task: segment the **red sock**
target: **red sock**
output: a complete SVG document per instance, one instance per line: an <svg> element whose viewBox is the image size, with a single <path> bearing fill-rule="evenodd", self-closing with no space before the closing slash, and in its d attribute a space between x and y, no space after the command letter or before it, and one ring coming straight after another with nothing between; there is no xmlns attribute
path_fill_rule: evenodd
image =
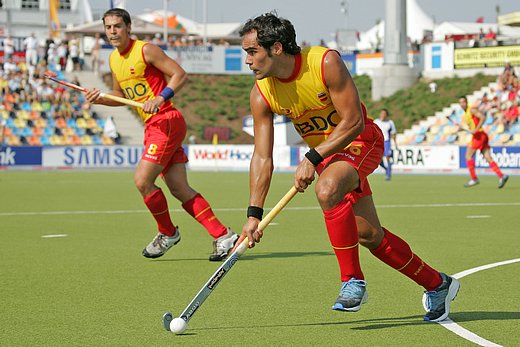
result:
<svg viewBox="0 0 520 347"><path fill-rule="evenodd" d="M158 226L159 232L168 236L173 236L177 230L171 221L166 198L161 189L157 189L150 194L144 198L144 202L150 211L157 222Z"/></svg>
<svg viewBox="0 0 520 347"><path fill-rule="evenodd" d="M370 252L386 264L402 273L420 285L424 287L427 291L431 291L438 287L442 282L439 272L435 270L425 263L416 255L412 251L408 244L402 239L383 228L385 235L380 245L375 249Z"/></svg>
<svg viewBox="0 0 520 347"><path fill-rule="evenodd" d="M182 204L182 207L194 218L202 225L203 225L211 236L215 239L227 233L227 229L218 219L214 214L209 204L201 195L202 194L197 194L191 199Z"/></svg>
<svg viewBox="0 0 520 347"><path fill-rule="evenodd" d="M474 159L470 159L466 161L470 175L471 179L476 180L477 178L475 170L475 163Z"/></svg>
<svg viewBox="0 0 520 347"><path fill-rule="evenodd" d="M492 161L490 164L490 168L494 171L499 178L502 178L503 176L503 174L498 166L495 161Z"/></svg>
<svg viewBox="0 0 520 347"><path fill-rule="evenodd" d="M336 255L340 270L341 281L345 282L353 278L360 280L364 279L359 260L358 247L358 234L356 222L351 202L345 199L333 208L329 210L323 211L326 225L330 241Z"/></svg>

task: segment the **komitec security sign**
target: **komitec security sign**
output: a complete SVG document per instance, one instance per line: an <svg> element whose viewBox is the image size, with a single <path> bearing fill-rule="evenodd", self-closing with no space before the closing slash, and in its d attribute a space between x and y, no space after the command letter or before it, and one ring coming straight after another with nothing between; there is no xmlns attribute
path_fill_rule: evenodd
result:
<svg viewBox="0 0 520 347"><path fill-rule="evenodd" d="M507 61L509 62L514 66L520 65L520 46L502 46L494 47L472 48L454 49L454 65L456 69L469 68L498 67L503 67Z"/></svg>

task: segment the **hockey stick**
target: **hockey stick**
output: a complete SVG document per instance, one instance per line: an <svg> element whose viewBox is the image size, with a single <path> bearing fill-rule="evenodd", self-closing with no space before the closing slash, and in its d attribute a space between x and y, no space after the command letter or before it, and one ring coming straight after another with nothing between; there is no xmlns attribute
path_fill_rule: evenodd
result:
<svg viewBox="0 0 520 347"><path fill-rule="evenodd" d="M473 131L472 131L465 126L465 125L455 121L450 117L452 117L454 113L451 114L446 116L446 117L450 123L454 125L460 127L458 128L468 133L473 134Z"/></svg>
<svg viewBox="0 0 520 347"><path fill-rule="evenodd" d="M170 312L166 312L163 316L163 323L164 327L167 331L171 331L170 324L173 320L176 324L176 328L173 332L177 334L183 332L187 327L188 322L212 292L218 284L240 257L248 248L248 238L245 238L237 248L215 272L204 285L184 310L179 317L174 319ZM293 186L285 195L261 221L258 226L258 229L263 231L269 224L297 193L297 189Z"/></svg>
<svg viewBox="0 0 520 347"><path fill-rule="evenodd" d="M57 75L52 72L48 71L45 73L45 77L55 82L76 90L83 92L87 92L87 89L77 85L56 78ZM143 108L143 104L129 99L108 94L101 92L100 95L102 97L108 99L128 105L140 108Z"/></svg>

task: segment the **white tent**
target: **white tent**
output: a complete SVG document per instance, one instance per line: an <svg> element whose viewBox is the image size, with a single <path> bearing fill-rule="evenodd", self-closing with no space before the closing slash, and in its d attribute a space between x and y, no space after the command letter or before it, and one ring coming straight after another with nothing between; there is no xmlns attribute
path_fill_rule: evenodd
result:
<svg viewBox="0 0 520 347"><path fill-rule="evenodd" d="M181 31L185 34L197 37L202 37L206 36L209 39L235 39L239 38L238 31L241 27L241 23L199 23L170 11L166 11L167 20L167 24L170 29L176 29ZM161 26L164 25L164 11L160 10L158 10L147 13L138 16L141 20Z"/></svg>
<svg viewBox="0 0 520 347"><path fill-rule="evenodd" d="M491 29L494 33L499 32L497 39L500 41L510 41L513 43L520 40L520 28L511 26L501 25L499 26L495 23L481 23L449 22L443 22L434 29L434 41L444 41L448 35L460 36L465 35L470 36L479 35L481 28L484 33L487 33Z"/></svg>
<svg viewBox="0 0 520 347"><path fill-rule="evenodd" d="M492 23L452 22L443 22L434 28L433 37L434 41L445 41L446 36L453 35L477 35L480 33L480 29L482 29L484 33L487 33L489 29L492 29L495 33L497 29L497 24Z"/></svg>
<svg viewBox="0 0 520 347"><path fill-rule="evenodd" d="M132 25L132 34L138 34L136 35L145 34L150 34L161 33L163 29L162 26L157 25L153 23L147 22L137 17L131 17ZM64 31L68 33L73 33L91 35L95 33L104 33L104 28L102 20L96 20L96 21L69 27ZM182 33L179 31L168 30L170 34L177 34Z"/></svg>
<svg viewBox="0 0 520 347"><path fill-rule="evenodd" d="M194 21L185 17L179 15L174 12L170 11L166 11L167 25L169 29L175 29L183 32L187 34L191 34L196 29L197 23ZM137 17L144 21L149 23L153 23L159 26L164 26L164 10L156 10L151 12L139 15Z"/></svg>
<svg viewBox="0 0 520 347"><path fill-rule="evenodd" d="M433 18L424 12L417 3L416 0L406 0L407 35L412 42L418 41L420 43L424 37L425 31L433 31L434 27L434 23ZM367 31L360 34L360 39L355 48L359 50L373 50L377 48L382 50L384 41L385 29L384 30L385 22L383 20Z"/></svg>

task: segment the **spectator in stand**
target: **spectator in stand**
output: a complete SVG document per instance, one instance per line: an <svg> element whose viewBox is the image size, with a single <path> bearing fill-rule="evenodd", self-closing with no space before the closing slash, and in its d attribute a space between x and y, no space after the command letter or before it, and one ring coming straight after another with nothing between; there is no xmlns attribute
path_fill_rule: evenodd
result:
<svg viewBox="0 0 520 347"><path fill-rule="evenodd" d="M437 85L435 81L433 81L429 83L430 92L432 93L436 93L437 87Z"/></svg>
<svg viewBox="0 0 520 347"><path fill-rule="evenodd" d="M162 45L164 43L161 37L161 34L157 33L155 33L153 40L152 38L152 43L159 46L160 45Z"/></svg>
<svg viewBox="0 0 520 347"><path fill-rule="evenodd" d="M26 56L26 63L31 65L33 67L37 65L38 61L38 56L37 51L38 45L38 41L34 33L31 33L31 35L25 38L23 42Z"/></svg>
<svg viewBox="0 0 520 347"><path fill-rule="evenodd" d="M50 86L46 80L44 80L41 85L41 86L38 91L38 93L44 100L48 100L53 96L55 95L55 90Z"/></svg>
<svg viewBox="0 0 520 347"><path fill-rule="evenodd" d="M218 45L227 47L230 46L230 43L225 40L222 38L221 38L218 43Z"/></svg>
<svg viewBox="0 0 520 347"><path fill-rule="evenodd" d="M80 59L79 45L77 39L73 39L69 41L69 48L68 46L69 51L69 55L72 62L72 70L75 71L79 71L81 70Z"/></svg>
<svg viewBox="0 0 520 347"><path fill-rule="evenodd" d="M104 41L101 37L99 33L96 33L94 39L94 44L91 53L91 67L95 74L98 75L99 73L101 62L100 56L100 52L101 48L104 43Z"/></svg>
<svg viewBox="0 0 520 347"><path fill-rule="evenodd" d="M5 133L5 129L7 122L1 115L0 117L0 148L2 147L4 143Z"/></svg>
<svg viewBox="0 0 520 347"><path fill-rule="evenodd" d="M59 58L57 53L56 44L52 42L50 44L49 42L49 47L47 51L47 64L48 66L53 68L58 66L59 62Z"/></svg>
<svg viewBox="0 0 520 347"><path fill-rule="evenodd" d="M502 92L507 90L512 86L515 84L515 80L517 80L517 76L514 68L511 64L510 62L506 62L505 66L503 71L498 78L497 82L498 84L498 90Z"/></svg>
<svg viewBox="0 0 520 347"><path fill-rule="evenodd" d="M10 34L8 34L6 38L5 38L3 42L4 50L4 55L5 59L12 58L15 50L15 43Z"/></svg>
<svg viewBox="0 0 520 347"><path fill-rule="evenodd" d="M12 57L5 59L3 66L4 71L8 74L11 72L15 72L19 70L18 66L17 65L14 61L14 58Z"/></svg>
<svg viewBox="0 0 520 347"><path fill-rule="evenodd" d="M38 65L45 61L46 60L47 50L47 49L44 42L43 41L38 44L37 52L38 60Z"/></svg>
<svg viewBox="0 0 520 347"><path fill-rule="evenodd" d="M62 41L58 46L56 52L57 57L59 65L61 71L65 71L66 69L67 60L69 55L68 42L66 41Z"/></svg>
<svg viewBox="0 0 520 347"><path fill-rule="evenodd" d="M121 144L121 137L118 131L114 120L112 116L110 116L106 119L105 124L103 130L103 134L108 137L112 139L116 144Z"/></svg>
<svg viewBox="0 0 520 347"><path fill-rule="evenodd" d="M503 188L509 177L508 175L504 175L494 160L491 155L491 149L488 143L489 139L487 134L482 128L486 117L478 108L479 104L475 103L470 106L465 96L459 97L459 104L464 112L462 122L472 133L472 138L467 148L465 158L471 179L463 186L468 187L472 187L480 183L476 173L474 156L477 150L480 151L491 168L499 178L498 188Z"/></svg>
<svg viewBox="0 0 520 347"><path fill-rule="evenodd" d="M485 36L484 35L484 39L485 41L487 46L490 46L495 45L496 35L496 33L491 29L493 28L489 28L489 29Z"/></svg>
<svg viewBox="0 0 520 347"><path fill-rule="evenodd" d="M519 111L518 100L516 97L512 102L511 100L511 106L505 111L504 118L504 125L506 129L510 129L510 127L514 124L515 124L518 119L519 115Z"/></svg>

